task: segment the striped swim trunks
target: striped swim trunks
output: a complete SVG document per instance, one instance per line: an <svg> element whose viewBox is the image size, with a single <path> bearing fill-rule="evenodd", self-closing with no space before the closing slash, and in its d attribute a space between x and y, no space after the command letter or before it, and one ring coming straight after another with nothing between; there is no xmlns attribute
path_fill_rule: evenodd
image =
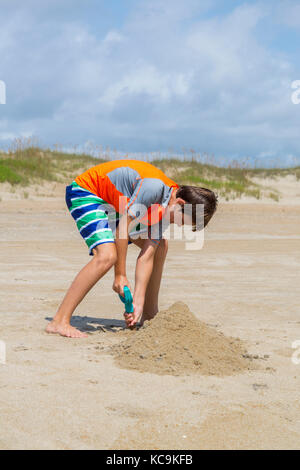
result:
<svg viewBox="0 0 300 470"><path fill-rule="evenodd" d="M93 255L93 249L98 245L105 243L114 243L115 239L114 234L117 226L119 222L120 216L106 201L80 186L75 181L66 187L66 203L69 210L76 223L78 230L88 246L89 254ZM134 235L145 231L141 227L140 223L130 235Z"/></svg>

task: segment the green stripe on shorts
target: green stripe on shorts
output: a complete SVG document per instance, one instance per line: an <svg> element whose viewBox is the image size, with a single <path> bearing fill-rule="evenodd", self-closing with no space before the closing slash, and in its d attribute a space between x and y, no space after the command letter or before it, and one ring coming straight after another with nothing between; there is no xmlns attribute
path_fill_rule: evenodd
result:
<svg viewBox="0 0 300 470"><path fill-rule="evenodd" d="M94 210L90 213L85 215L79 219L78 219L76 223L79 230L80 230L86 225L94 221L105 219L107 218L107 216L104 211Z"/></svg>
<svg viewBox="0 0 300 470"><path fill-rule="evenodd" d="M72 202L72 204L69 210L71 211L84 205L91 204L105 204L105 201L104 201L96 196L94 198L91 194L91 196L76 198L70 202ZM103 210L105 213L104 209Z"/></svg>
<svg viewBox="0 0 300 470"><path fill-rule="evenodd" d="M106 241L110 241L114 242L114 238L113 238L111 229L107 228L109 229L104 229L100 232L97 232L93 234L93 235L86 239L85 240L85 241L89 248L97 242L101 242L102 243ZM100 238L99 236L100 234Z"/></svg>

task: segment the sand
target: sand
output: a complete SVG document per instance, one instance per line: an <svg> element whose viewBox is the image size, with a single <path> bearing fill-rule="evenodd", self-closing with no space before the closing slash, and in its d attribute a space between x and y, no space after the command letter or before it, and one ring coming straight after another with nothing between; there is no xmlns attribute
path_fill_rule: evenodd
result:
<svg viewBox="0 0 300 470"><path fill-rule="evenodd" d="M137 370L143 373L148 372L160 375L175 375L173 376L196 374L220 376L231 375L244 372L246 370L251 370L251 362L250 357L240 339L230 338L204 323L199 321L190 311L187 305L182 302L176 302L169 309L162 311L151 321L147 321L140 329L133 331L126 331L126 340L112 347L112 352L116 359L116 363L121 367L129 369Z"/></svg>
<svg viewBox="0 0 300 470"><path fill-rule="evenodd" d="M255 368L227 375L191 373L185 375L163 374L120 367L110 349L129 339L123 329L122 305L111 288L113 279L110 272L90 293L76 311L73 323L90 334L87 339L73 341L44 333L45 325L54 314L69 284L81 267L90 260L87 251L64 204L63 187L57 184L54 197L40 197L47 190L46 186L25 198L6 189L0 203L0 340L6 342L7 356L6 365L0 364L0 449L223 449L300 449L300 366L292 362L293 342L300 339L299 307L300 303L300 205L260 201L221 203L217 214L206 232L204 247L200 252L186 251L184 243L176 241L171 242L162 284L160 311L166 311L176 302L184 302L200 323L213 329L213 334L222 333L225 338L240 338L250 357L259 356L250 363ZM138 250L131 245L128 251L128 276L133 284L135 262Z"/></svg>

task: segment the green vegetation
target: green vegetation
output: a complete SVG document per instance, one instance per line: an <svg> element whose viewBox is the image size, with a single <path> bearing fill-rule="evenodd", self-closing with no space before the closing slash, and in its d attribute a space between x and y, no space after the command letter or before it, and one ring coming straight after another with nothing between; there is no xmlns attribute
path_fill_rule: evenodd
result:
<svg viewBox="0 0 300 470"><path fill-rule="evenodd" d="M37 183L41 181L54 181L65 182L77 176L79 172L99 163L99 159L84 154L78 155L49 150L43 150L37 147L29 147L29 148L18 150L14 153L0 153L0 182L8 182L13 185L17 185L27 186L33 183Z"/></svg>
<svg viewBox="0 0 300 470"><path fill-rule="evenodd" d="M300 180L300 167L288 169L254 169L239 167L218 167L212 164L199 162L192 159L183 161L176 159L162 159L152 160L152 163L160 168L170 177L180 184L189 184L207 187L215 191L221 196L228 200L243 196L249 196L259 199L263 196L271 198L275 201L279 201L279 194L273 187L268 190L258 183L266 178L273 178L293 174ZM0 152L0 182L7 182L14 186L18 185L23 187L44 181L55 181L67 184L79 174L92 166L110 159L111 155L109 151L100 153L102 158L96 158L88 154L68 153L57 150L44 149L36 145L20 145L20 140L15 148L7 152Z"/></svg>
<svg viewBox="0 0 300 470"><path fill-rule="evenodd" d="M156 160L152 162L180 184L191 184L206 187L216 191L220 196L224 197L228 200L243 196L253 197L259 200L262 196L262 188L260 184L254 182L251 178L255 177L260 178L282 176L286 174L291 174L295 170L283 170L279 169L273 170L262 169L230 168L217 167L217 166L190 161L191 162L183 162L176 160ZM279 196L274 192L265 195L271 197L275 200L279 200Z"/></svg>

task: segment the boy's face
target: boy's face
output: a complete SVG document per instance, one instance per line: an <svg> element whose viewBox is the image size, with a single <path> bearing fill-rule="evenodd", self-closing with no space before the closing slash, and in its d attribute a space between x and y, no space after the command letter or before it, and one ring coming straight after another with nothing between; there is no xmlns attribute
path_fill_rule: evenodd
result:
<svg viewBox="0 0 300 470"><path fill-rule="evenodd" d="M190 215L186 214L182 211L182 205L178 204L177 203L174 207L174 221L173 223L177 224L179 227L183 225L192 225L192 219Z"/></svg>
<svg viewBox="0 0 300 470"><path fill-rule="evenodd" d="M170 222L173 223L177 224L178 226L187 225L192 225L192 217L188 215L183 213L182 209L185 202L184 200L180 198L176 198L176 191L174 190L171 197L168 207L169 214L170 218Z"/></svg>

